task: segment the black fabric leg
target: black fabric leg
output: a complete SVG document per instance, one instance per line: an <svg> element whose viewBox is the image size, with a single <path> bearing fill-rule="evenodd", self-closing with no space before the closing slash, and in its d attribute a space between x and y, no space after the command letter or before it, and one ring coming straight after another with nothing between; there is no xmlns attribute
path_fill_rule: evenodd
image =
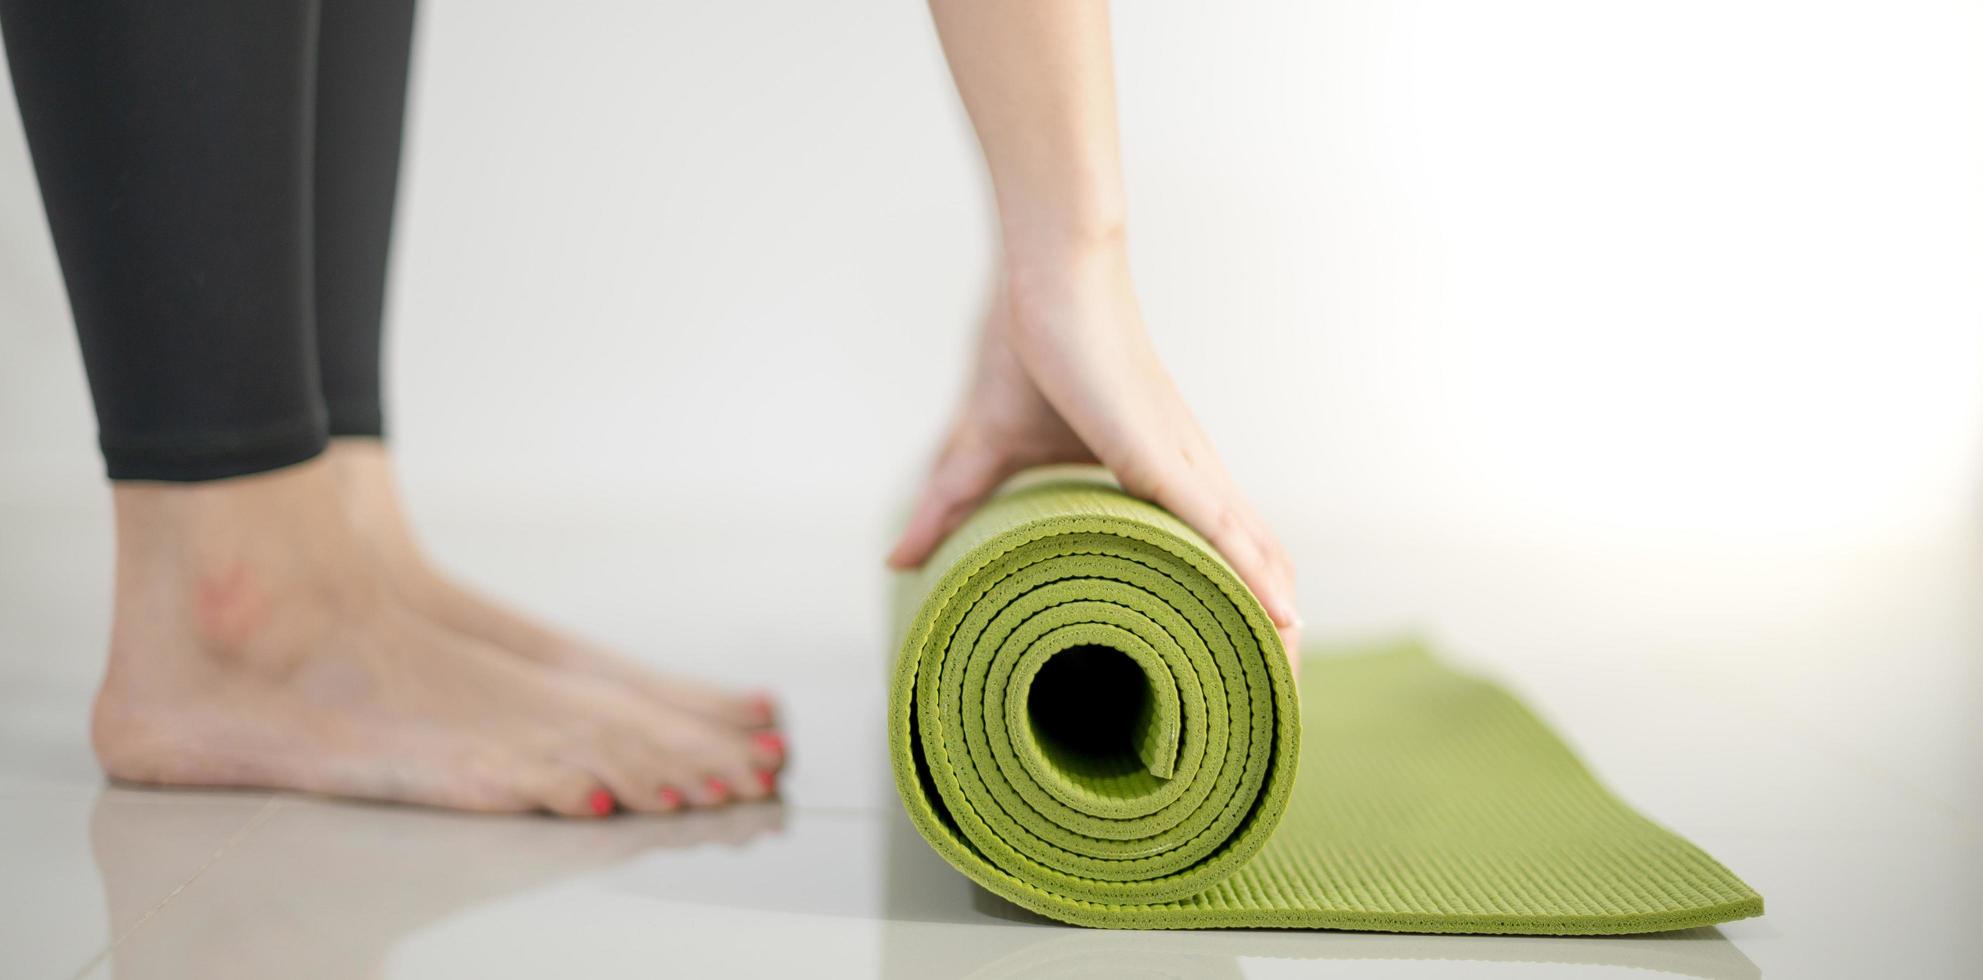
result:
<svg viewBox="0 0 1983 980"><path fill-rule="evenodd" d="M398 181L414 15L413 0L325 0L319 33L314 187L316 333L321 382L332 436L381 436L384 428L381 382L382 324L390 242Z"/></svg>
<svg viewBox="0 0 1983 980"><path fill-rule="evenodd" d="M317 7L314 0L0 0L0 29L83 352L108 470L113 479L208 480L298 463L322 451L327 432L313 333L310 213Z"/></svg>

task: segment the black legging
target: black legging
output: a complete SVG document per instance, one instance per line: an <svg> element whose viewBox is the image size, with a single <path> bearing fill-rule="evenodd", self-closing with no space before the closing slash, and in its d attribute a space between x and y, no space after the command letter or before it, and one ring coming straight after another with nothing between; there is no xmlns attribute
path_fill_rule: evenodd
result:
<svg viewBox="0 0 1983 980"><path fill-rule="evenodd" d="M317 456L331 435L382 435L380 368L381 318L413 18L410 0L211 0L0 0L0 30L83 352L109 477L120 480L209 480L275 469Z"/></svg>

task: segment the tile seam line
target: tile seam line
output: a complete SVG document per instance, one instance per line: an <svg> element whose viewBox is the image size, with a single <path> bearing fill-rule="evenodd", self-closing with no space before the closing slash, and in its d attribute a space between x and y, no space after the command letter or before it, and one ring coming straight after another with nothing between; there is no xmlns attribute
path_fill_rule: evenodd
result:
<svg viewBox="0 0 1983 980"><path fill-rule="evenodd" d="M227 853L260 826L283 805L279 799L272 797L264 801L263 805L228 836L188 877L150 907L130 926L111 939L109 943L72 975L72 980L80 980L151 920L171 901L190 887Z"/></svg>

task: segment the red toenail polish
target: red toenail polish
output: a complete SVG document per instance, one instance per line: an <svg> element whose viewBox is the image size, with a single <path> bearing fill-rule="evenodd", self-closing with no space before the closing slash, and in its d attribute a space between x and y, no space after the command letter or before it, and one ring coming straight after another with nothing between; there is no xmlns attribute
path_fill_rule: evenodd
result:
<svg viewBox="0 0 1983 980"><path fill-rule="evenodd" d="M682 793L672 787L663 787L659 794L663 805L671 809L680 807L684 800Z"/></svg>
<svg viewBox="0 0 1983 980"><path fill-rule="evenodd" d="M767 731L759 733L753 736L753 740L761 749L773 755L782 756L785 749L785 743L780 733Z"/></svg>
<svg viewBox="0 0 1983 980"><path fill-rule="evenodd" d="M589 805L593 813L598 816L607 816L613 812L615 803L611 793L604 789L594 790L589 799Z"/></svg>
<svg viewBox="0 0 1983 980"><path fill-rule="evenodd" d="M723 780L711 777L705 780L705 786L710 793L719 799L727 798L729 794L729 788Z"/></svg>
<svg viewBox="0 0 1983 980"><path fill-rule="evenodd" d="M772 792L775 788L775 776L770 770L758 770L755 774L762 788L767 792Z"/></svg>

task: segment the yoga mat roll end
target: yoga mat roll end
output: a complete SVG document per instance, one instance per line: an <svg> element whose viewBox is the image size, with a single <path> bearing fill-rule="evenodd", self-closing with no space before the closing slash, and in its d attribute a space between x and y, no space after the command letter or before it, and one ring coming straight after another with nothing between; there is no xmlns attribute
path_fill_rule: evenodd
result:
<svg viewBox="0 0 1983 980"><path fill-rule="evenodd" d="M1304 661L1305 704L1272 621L1230 567L1199 534L1160 508L1128 496L1097 468L1053 468L1016 477L947 539L922 569L897 580L898 655L890 679L889 736L896 787L914 826L944 859L977 884L1017 904L1066 923L1121 928L1261 927L1540 934L1630 933L1684 928L1761 914L1761 897L1707 855L1616 801L1525 707L1494 685L1451 670L1414 642L1392 643Z"/></svg>
<svg viewBox="0 0 1983 980"><path fill-rule="evenodd" d="M1158 507L1125 495L1098 469L1057 467L1018 478L949 537L911 588L891 706L892 738L913 748L897 767L898 785L923 829L940 833L947 858L987 887L1022 901L1034 887L1070 901L1142 904L1188 898L1226 876L1262 847L1285 809L1299 756L1298 694L1279 635L1257 600L1202 536Z"/></svg>

